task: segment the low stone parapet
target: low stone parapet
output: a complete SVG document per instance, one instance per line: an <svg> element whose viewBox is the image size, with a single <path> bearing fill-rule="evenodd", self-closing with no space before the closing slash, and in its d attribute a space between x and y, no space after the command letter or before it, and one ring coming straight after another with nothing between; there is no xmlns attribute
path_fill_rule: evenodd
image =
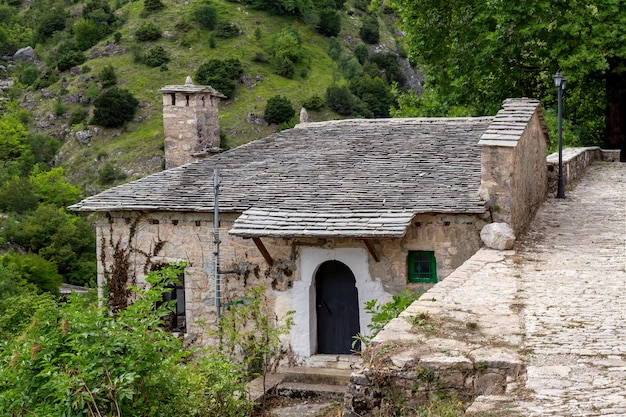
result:
<svg viewBox="0 0 626 417"><path fill-rule="evenodd" d="M620 150L604 150L598 147L580 147L578 148L566 148L562 150L563 166L563 172L564 182L566 190L571 190L583 176L588 166L595 161L606 161L615 162L620 160ZM548 173L548 193L554 193L557 191L558 181L558 153L554 153L547 156L546 160Z"/></svg>

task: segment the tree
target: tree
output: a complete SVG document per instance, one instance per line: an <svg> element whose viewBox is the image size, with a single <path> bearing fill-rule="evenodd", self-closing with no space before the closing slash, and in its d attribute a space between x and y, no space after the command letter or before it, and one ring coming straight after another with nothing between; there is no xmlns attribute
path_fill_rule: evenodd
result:
<svg viewBox="0 0 626 417"><path fill-rule="evenodd" d="M75 23L73 28L75 39L76 46L83 51L88 49L97 44L101 37L100 31L94 22L90 20L86 19L81 19Z"/></svg>
<svg viewBox="0 0 626 417"><path fill-rule="evenodd" d="M352 93L363 101L374 117L389 117L389 113L393 100L390 87L380 77L372 78L366 75L366 76L354 79L350 84L350 89Z"/></svg>
<svg viewBox="0 0 626 417"><path fill-rule="evenodd" d="M301 46L301 40L298 33L293 28L289 27L284 29L278 34L272 37L270 43L270 52L278 65L282 64L285 58L290 60L294 64L298 63L304 56Z"/></svg>
<svg viewBox="0 0 626 417"><path fill-rule="evenodd" d="M111 65L105 65L98 75L98 78L103 88L108 88L113 86L117 84L117 76L114 67Z"/></svg>
<svg viewBox="0 0 626 417"><path fill-rule="evenodd" d="M295 111L292 106L290 101L284 96L277 95L270 98L267 103L264 113L264 117L267 122L273 124L278 124L283 123L288 121L295 115Z"/></svg>
<svg viewBox="0 0 626 417"><path fill-rule="evenodd" d="M147 22L140 26L135 32L135 36L137 40L142 41L152 41L156 40L160 38L162 34L161 29L156 25L150 22Z"/></svg>
<svg viewBox="0 0 626 417"><path fill-rule="evenodd" d="M626 20L622 2L611 0L593 0L574 7L569 3L544 0L514 3L479 0L470 2L454 0L444 3L432 0L398 0L396 4L402 27L406 31L410 53L426 70L427 81L438 94L450 102L472 107L475 114L493 114L505 98L515 96L532 96L540 98L548 105L554 105L556 92L551 77L558 69L568 77L568 83L565 98L565 115L573 121L586 141L593 141L603 137L606 147L622 148L622 158L626 161L626 70L626 34L623 30Z"/></svg>
<svg viewBox="0 0 626 417"><path fill-rule="evenodd" d="M201 64L196 73L194 78L199 84L211 86L223 94L230 98L233 96L236 88L235 80L243 74L243 68L240 61L234 57L227 60L211 59Z"/></svg>
<svg viewBox="0 0 626 417"><path fill-rule="evenodd" d="M39 291L48 292L54 294L58 294L62 279L61 275L58 274L56 265L52 262L48 261L37 255L29 254L8 253L0 257L0 263L4 268L4 273L8 273L12 277L13 281L17 283L23 280L36 286Z"/></svg>
<svg viewBox="0 0 626 417"><path fill-rule="evenodd" d="M115 86L103 91L94 101L94 110L93 123L105 127L119 127L128 121L132 120L139 103L137 99L127 90Z"/></svg>
<svg viewBox="0 0 626 417"><path fill-rule="evenodd" d="M328 37L334 37L338 35L341 29L341 24L340 15L334 10L328 9L320 12L320 20L317 26L317 31L321 34Z"/></svg>
<svg viewBox="0 0 626 417"><path fill-rule="evenodd" d="M166 6L160 1L162 0L144 0L144 10L150 12L154 11L158 11L164 8Z"/></svg>

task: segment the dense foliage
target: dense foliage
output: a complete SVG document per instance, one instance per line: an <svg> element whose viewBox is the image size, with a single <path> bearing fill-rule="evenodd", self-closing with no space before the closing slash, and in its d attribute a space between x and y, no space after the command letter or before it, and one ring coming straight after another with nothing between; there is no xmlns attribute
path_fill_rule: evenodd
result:
<svg viewBox="0 0 626 417"><path fill-rule="evenodd" d="M94 107L93 123L105 127L119 127L133 118L139 103L137 100L128 90L114 86L103 91L94 101Z"/></svg>
<svg viewBox="0 0 626 417"><path fill-rule="evenodd" d="M75 296L65 303L57 304L51 297L41 296L31 300L26 311L33 317L15 329L22 335L9 341L4 340L0 345L0 414L16 416L36 415L57 416L173 416L243 416L248 414L251 405L241 393L245 392L244 380L239 366L229 361L217 351L192 356L193 351L181 348L184 341L162 327L163 319L172 309L171 303L161 303L164 294L180 273L179 268L167 268L150 274L147 279L150 284L148 289L135 288L135 299L129 307L114 316L110 315L106 305L100 306L91 298ZM6 307L0 300L0 309ZM0 325L9 324L0 320Z"/></svg>
<svg viewBox="0 0 626 417"><path fill-rule="evenodd" d="M540 98L549 106L554 104L556 92L551 76L559 69L568 79L564 105L565 117L571 119L582 139L588 143L601 142L604 137L606 146L622 148L622 158L626 153L626 138L623 134L626 121L626 34L623 30L626 20L622 1L608 0L595 0L580 4L543 0L530 2L454 1L445 3L429 0L398 0L395 4L400 15L413 59L425 67L428 84L432 90L429 103L441 103L444 113L450 104L466 106L472 114L494 114L504 98L527 96ZM405 113L418 112L422 104L417 99L414 106L409 105Z"/></svg>
<svg viewBox="0 0 626 417"><path fill-rule="evenodd" d="M237 86L236 81L243 73L243 68L241 62L237 59L229 59L223 60L215 59L211 59L200 65L194 76L196 83L204 85L209 85L228 97L232 97Z"/></svg>
<svg viewBox="0 0 626 417"><path fill-rule="evenodd" d="M289 99L284 96L277 95L270 98L267 103L264 113L264 118L268 123L277 124L283 123L288 121L295 115L295 111Z"/></svg>

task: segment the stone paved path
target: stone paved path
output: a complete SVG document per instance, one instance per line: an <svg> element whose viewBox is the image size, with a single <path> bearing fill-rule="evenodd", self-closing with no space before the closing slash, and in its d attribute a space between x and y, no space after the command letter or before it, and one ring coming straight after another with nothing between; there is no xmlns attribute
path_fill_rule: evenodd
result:
<svg viewBox="0 0 626 417"><path fill-rule="evenodd" d="M626 416L626 163L594 163L575 190L566 193L566 200L550 198L538 213L528 234L517 244L517 255L523 259L515 265L519 273L518 300L524 305L521 314L521 325L523 333L522 349L527 359L527 398L520 403L516 411L526 416Z"/></svg>

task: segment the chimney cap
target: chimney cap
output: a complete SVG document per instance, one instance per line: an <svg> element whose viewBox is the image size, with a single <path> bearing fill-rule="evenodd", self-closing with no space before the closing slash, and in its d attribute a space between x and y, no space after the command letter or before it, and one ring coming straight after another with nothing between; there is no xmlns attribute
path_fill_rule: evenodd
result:
<svg viewBox="0 0 626 417"><path fill-rule="evenodd" d="M228 98L221 93L210 86L194 85L191 76L187 76L184 85L168 85L160 89L159 92L163 94L179 93L188 94L193 94L206 93L212 96L222 98Z"/></svg>

